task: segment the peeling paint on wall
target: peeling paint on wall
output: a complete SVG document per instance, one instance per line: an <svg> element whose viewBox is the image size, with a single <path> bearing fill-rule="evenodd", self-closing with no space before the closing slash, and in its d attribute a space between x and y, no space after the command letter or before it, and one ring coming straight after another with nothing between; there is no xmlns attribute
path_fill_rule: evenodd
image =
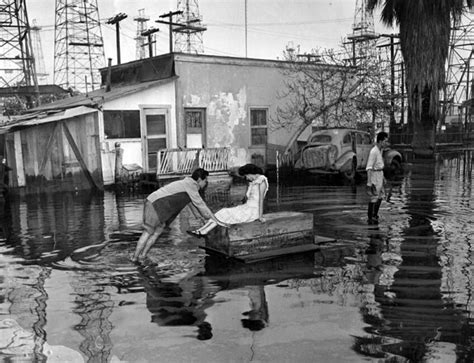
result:
<svg viewBox="0 0 474 363"><path fill-rule="evenodd" d="M237 146L248 145L249 133L249 129L247 117L247 92L246 87L242 87L238 93L234 94L230 92L222 92L209 96L203 96L194 94L183 96L183 104L187 107L206 107L206 119L207 141L208 147L214 147Z"/></svg>
<svg viewBox="0 0 474 363"><path fill-rule="evenodd" d="M212 96L208 108L208 143L214 147L220 147L247 144L248 142L242 138L248 138L247 129L247 106L246 91L243 87L236 95L229 93L222 92Z"/></svg>

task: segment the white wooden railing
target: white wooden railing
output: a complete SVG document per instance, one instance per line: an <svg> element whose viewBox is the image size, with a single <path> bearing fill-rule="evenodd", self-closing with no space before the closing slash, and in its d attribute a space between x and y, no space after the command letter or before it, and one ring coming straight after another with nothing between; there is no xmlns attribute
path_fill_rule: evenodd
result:
<svg viewBox="0 0 474 363"><path fill-rule="evenodd" d="M190 174L195 168L203 168L210 172L223 171L228 170L228 163L230 152L229 148L194 148L190 149L162 149L157 152L157 175L186 174Z"/></svg>
<svg viewBox="0 0 474 363"><path fill-rule="evenodd" d="M295 162L293 153L291 150L286 153L284 153L278 150L276 150L276 165L277 169L281 168L282 167L293 167Z"/></svg>

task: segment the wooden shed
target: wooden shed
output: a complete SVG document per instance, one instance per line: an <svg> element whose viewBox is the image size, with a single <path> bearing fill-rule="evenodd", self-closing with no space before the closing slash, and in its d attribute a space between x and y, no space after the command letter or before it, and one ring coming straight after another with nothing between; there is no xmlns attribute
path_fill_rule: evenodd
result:
<svg viewBox="0 0 474 363"><path fill-rule="evenodd" d="M98 109L82 106L38 118L37 114L29 120L23 119L0 130L4 134L5 148L8 165L12 168L10 179L10 187L23 189L27 192L62 191L85 189L101 189L103 185L98 123Z"/></svg>

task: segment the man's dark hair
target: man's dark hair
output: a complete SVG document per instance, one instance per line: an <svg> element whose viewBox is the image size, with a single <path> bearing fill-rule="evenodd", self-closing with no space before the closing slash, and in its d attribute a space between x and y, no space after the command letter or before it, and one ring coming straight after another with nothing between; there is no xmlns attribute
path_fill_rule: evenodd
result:
<svg viewBox="0 0 474 363"><path fill-rule="evenodd" d="M263 175L264 174L262 169L259 167L253 164L246 164L238 169L238 173L240 176L244 176L250 174L259 174Z"/></svg>
<svg viewBox="0 0 474 363"><path fill-rule="evenodd" d="M386 139L388 139L388 134L385 132L379 132L377 135L376 141L379 142L381 142L385 140Z"/></svg>
<svg viewBox="0 0 474 363"><path fill-rule="evenodd" d="M209 175L209 172L206 170L202 168L197 168L199 169L194 170L191 176L191 178L195 180L196 182L199 178L202 180L206 179Z"/></svg>

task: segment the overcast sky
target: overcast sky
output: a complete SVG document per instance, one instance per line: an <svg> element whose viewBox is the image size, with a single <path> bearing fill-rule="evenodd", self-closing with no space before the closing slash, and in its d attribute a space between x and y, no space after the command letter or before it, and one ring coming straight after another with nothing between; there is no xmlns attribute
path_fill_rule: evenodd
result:
<svg viewBox="0 0 474 363"><path fill-rule="evenodd" d="M287 44L300 45L302 52L309 52L315 48L334 48L351 32L354 19L356 0L247 0L247 57L254 58L275 59L281 56ZM178 0L98 0L99 16L103 21L102 30L106 58L111 58L116 65L115 26L104 23L107 19L121 12L126 13L129 17L120 23L121 35L121 57L122 63L135 59L137 22L132 19L138 15L138 10L143 8L146 15L150 17L147 27L157 27L161 30L157 33L156 54L168 53L168 26L155 23L160 15L177 9ZM245 0L199 0L199 11L207 30L203 35L204 53L217 55L245 57ZM30 23L35 19L37 25L42 27L41 39L47 73L53 74L55 6L55 0L26 0Z"/></svg>

